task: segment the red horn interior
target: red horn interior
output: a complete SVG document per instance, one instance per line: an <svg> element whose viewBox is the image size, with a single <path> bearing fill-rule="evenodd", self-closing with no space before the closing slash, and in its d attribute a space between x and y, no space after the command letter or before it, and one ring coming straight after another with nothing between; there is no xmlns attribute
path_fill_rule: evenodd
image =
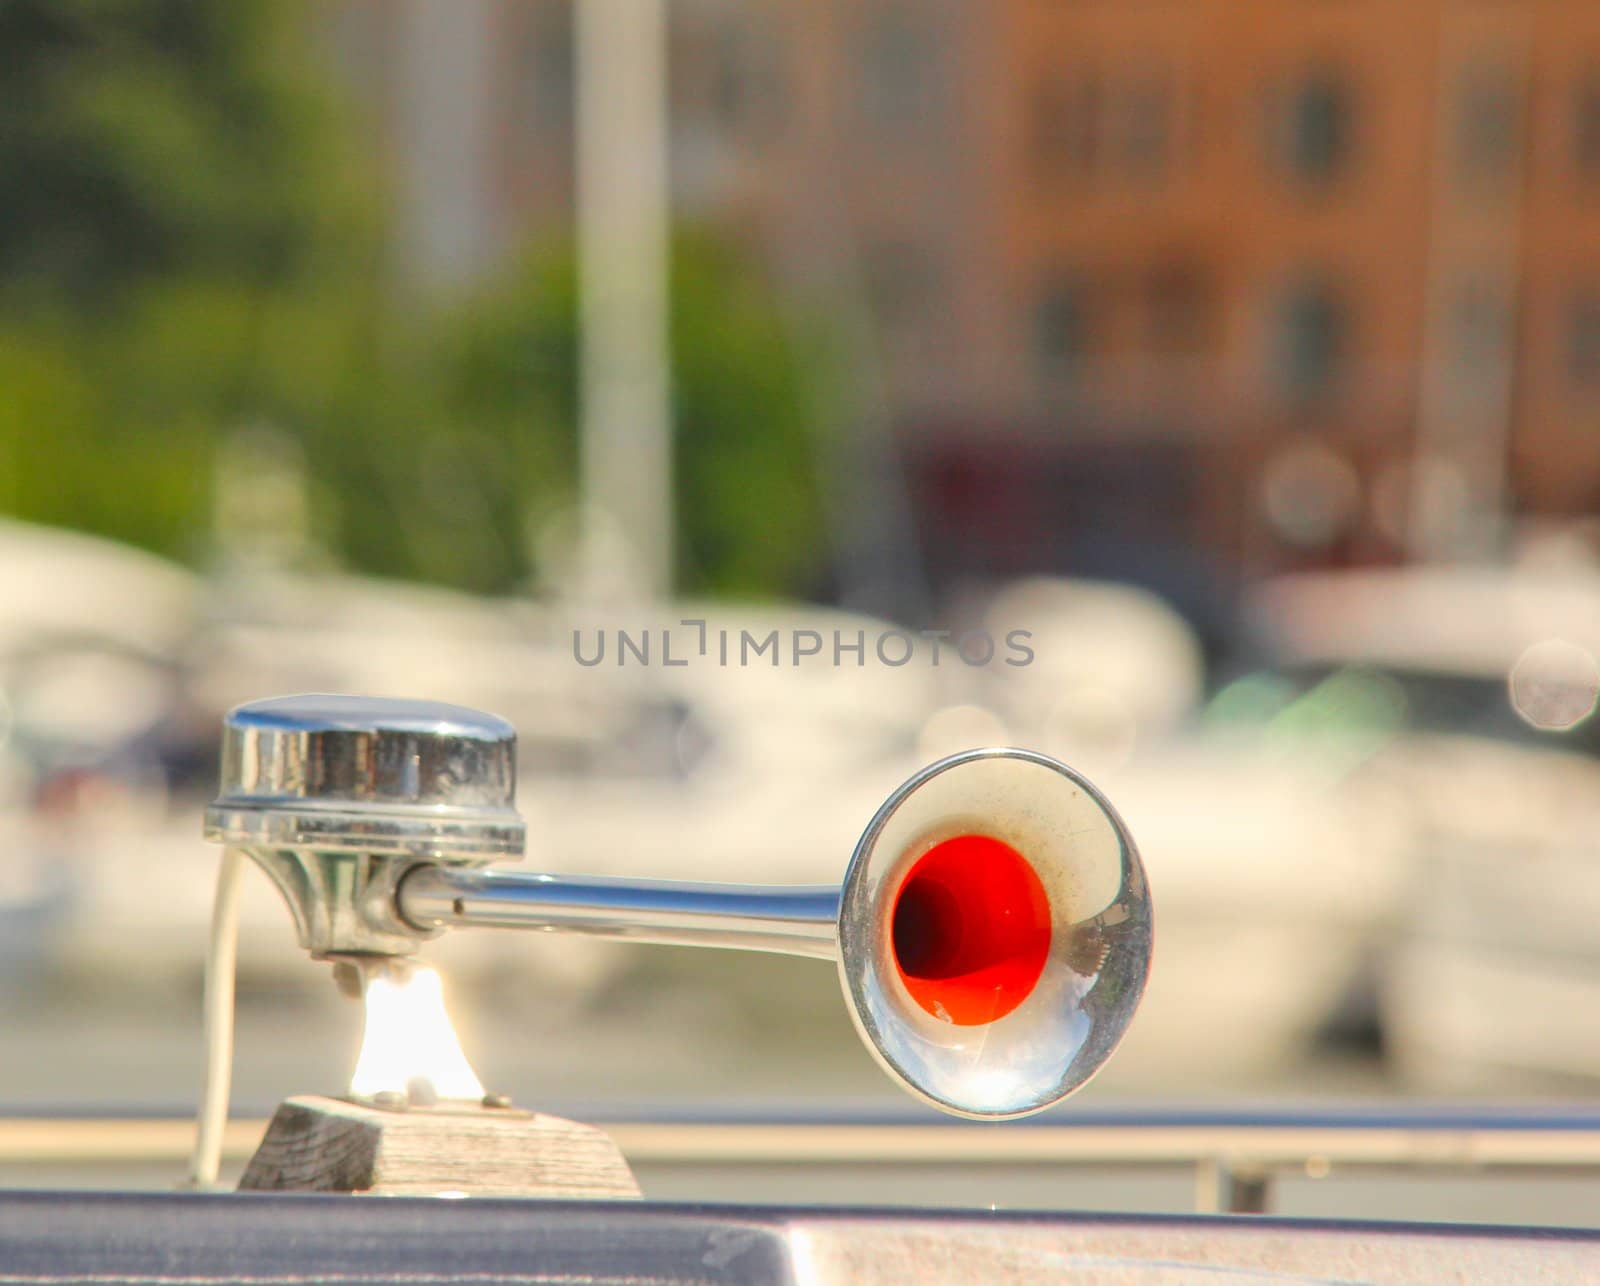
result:
<svg viewBox="0 0 1600 1286"><path fill-rule="evenodd" d="M986 835L963 835L935 844L910 870L895 897L891 918L893 955L902 981L913 998L930 1014L958 1025L979 1025L1004 1017L1029 997L1042 973L1051 942L1050 904L1044 887L1029 861L1009 845Z"/></svg>

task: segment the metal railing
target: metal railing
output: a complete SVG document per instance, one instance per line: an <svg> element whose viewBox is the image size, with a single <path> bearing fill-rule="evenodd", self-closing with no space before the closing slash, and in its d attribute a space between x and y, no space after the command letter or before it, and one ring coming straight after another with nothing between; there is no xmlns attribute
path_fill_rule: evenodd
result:
<svg viewBox="0 0 1600 1286"><path fill-rule="evenodd" d="M1271 1209L1274 1181L1280 1177L1405 1170L1600 1176L1600 1112L1578 1109L1417 1110L1364 1107L1331 1111L1152 1111L1074 1110L1001 1126L907 1115L654 1116L577 1112L611 1134L631 1163L711 1167L840 1165L1002 1167L1007 1165L1187 1169L1194 1173L1197 1211L1263 1214ZM0 1117L0 1165L182 1164L192 1147L194 1122L181 1117L39 1115ZM265 1131L265 1118L231 1120L222 1139L225 1158L242 1162L251 1155Z"/></svg>

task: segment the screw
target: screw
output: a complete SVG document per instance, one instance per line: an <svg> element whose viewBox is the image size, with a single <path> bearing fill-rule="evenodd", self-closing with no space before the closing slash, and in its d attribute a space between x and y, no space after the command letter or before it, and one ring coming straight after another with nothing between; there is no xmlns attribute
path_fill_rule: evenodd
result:
<svg viewBox="0 0 1600 1286"><path fill-rule="evenodd" d="M511 1108L513 1104L512 1098L509 1094L491 1092L484 1095L481 1101L483 1107L491 1109L506 1109Z"/></svg>

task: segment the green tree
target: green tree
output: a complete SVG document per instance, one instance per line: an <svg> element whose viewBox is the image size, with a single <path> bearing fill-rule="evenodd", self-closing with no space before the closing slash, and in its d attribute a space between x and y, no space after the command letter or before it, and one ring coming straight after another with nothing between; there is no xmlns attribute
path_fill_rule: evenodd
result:
<svg viewBox="0 0 1600 1286"><path fill-rule="evenodd" d="M0 0L0 46L6 61L6 91L0 102L0 372L0 504L19 516L98 531L170 553L192 556L206 523L212 449L218 433L247 418L280 417L300 432L337 406L353 373L371 363L378 188L338 123L298 6L260 0Z"/></svg>
<svg viewBox="0 0 1600 1286"><path fill-rule="evenodd" d="M0 98L0 429L0 509L35 520L87 529L189 559L206 552L214 458L223 435L262 422L297 441L310 470L313 518L325 543L358 569L500 591L528 579L530 516L571 502L575 484L576 285L570 252L532 254L478 295L446 310L408 299L403 315L384 251L383 186L351 110L340 108L307 7L278 0L0 0L7 91ZM698 237L680 241L674 256L673 338L681 582L687 589L761 593L801 588L816 566L817 509L807 431L815 417L804 369L769 290L735 254Z"/></svg>
<svg viewBox="0 0 1600 1286"><path fill-rule="evenodd" d="M672 366L678 583L685 592L752 595L802 591L819 570L822 549L814 441L819 409L804 337L798 338L756 267L730 247L703 233L676 237L672 253L670 331ZM449 322L441 350L442 400L480 440L476 458L527 488L522 498L496 493L501 530L511 527L531 497L536 511L571 500L576 478L578 275L570 248L537 253Z"/></svg>

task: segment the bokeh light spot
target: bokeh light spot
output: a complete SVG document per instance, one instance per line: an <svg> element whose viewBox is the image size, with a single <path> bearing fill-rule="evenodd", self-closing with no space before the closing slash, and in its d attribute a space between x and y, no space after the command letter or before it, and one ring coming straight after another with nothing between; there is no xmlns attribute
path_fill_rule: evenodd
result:
<svg viewBox="0 0 1600 1286"><path fill-rule="evenodd" d="M1548 731L1563 731L1573 728L1591 715L1600 696L1600 664L1590 650L1565 639L1551 638L1529 646L1512 666L1508 683L1511 703L1521 718L1533 727Z"/></svg>

